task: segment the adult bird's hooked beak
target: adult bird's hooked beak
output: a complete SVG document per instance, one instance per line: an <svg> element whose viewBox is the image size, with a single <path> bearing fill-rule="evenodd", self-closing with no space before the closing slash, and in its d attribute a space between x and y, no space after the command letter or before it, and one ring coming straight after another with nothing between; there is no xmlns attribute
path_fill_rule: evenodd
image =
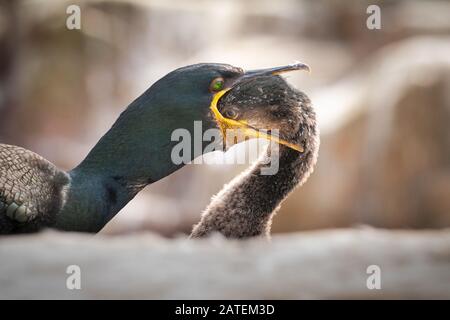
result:
<svg viewBox="0 0 450 320"><path fill-rule="evenodd" d="M256 77L264 76L277 75L288 72L302 70L310 72L309 65L298 62L296 63L279 67L252 70L244 72L242 76L238 77L235 81L231 82L226 88L216 93L213 97L210 107L222 132L223 137L226 138L226 131L239 129L242 130L244 135L247 136L257 138L262 138L273 141L291 148L300 152L304 152L304 148L300 145L291 143L276 136L271 134L268 134L256 128L251 126L244 120L236 120L224 117L218 109L217 105L221 97L222 97L230 90L239 84Z"/></svg>

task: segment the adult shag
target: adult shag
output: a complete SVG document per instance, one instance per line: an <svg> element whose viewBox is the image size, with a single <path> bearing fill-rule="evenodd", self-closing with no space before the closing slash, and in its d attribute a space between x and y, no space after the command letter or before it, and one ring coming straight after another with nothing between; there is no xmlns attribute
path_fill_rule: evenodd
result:
<svg viewBox="0 0 450 320"><path fill-rule="evenodd" d="M271 145L263 156L249 169L235 178L216 195L203 214L201 220L194 228L191 235L192 238L207 236L213 232L219 232L227 237L236 238L242 238L262 235L269 236L272 219L282 202L295 187L304 183L312 172L317 159L319 144L319 131L317 126L315 113L307 96L289 85L281 77L274 75L263 75L254 78L236 87L220 99L217 109L223 114L228 114L238 121L247 121L244 130L248 127L264 128L274 130L279 130L279 137L288 143ZM261 169L266 168L269 162L278 160L278 171L274 174L262 174Z"/></svg>
<svg viewBox="0 0 450 320"><path fill-rule="evenodd" d="M113 125L78 166L69 172L64 172L37 154L19 147L0 144L0 234L31 232L47 227L70 231L97 232L125 206L141 189L179 169L184 164L174 164L171 160L171 150L178 143L170 140L174 129L183 128L194 134L194 121L202 121L202 130L219 127L224 133L226 128L246 127L245 121L235 121L221 114L217 109L217 105L223 95L238 86L263 76L273 76L286 71L309 69L306 65L298 63L293 65L245 72L240 68L224 64L198 64L180 68L166 75L130 104ZM192 148L191 160L201 155L203 148ZM257 134L255 128L248 126L248 132ZM281 143L288 143L281 139L273 138ZM242 120L251 121L242 117ZM215 141L219 144L223 141Z"/></svg>

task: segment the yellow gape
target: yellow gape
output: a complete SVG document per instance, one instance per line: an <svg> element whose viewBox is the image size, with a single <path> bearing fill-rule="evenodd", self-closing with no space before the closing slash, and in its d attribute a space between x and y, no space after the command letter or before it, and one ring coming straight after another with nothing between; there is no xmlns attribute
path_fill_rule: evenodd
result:
<svg viewBox="0 0 450 320"><path fill-rule="evenodd" d="M222 132L224 139L226 139L226 129L241 129L246 136L257 138L263 138L286 146L290 148L299 152L304 152L304 148L299 145L291 143L276 136L265 133L251 127L250 127L246 121L239 121L227 118L222 115L217 108L217 104L219 100L230 88L227 88L216 93L212 99L210 107L219 126Z"/></svg>

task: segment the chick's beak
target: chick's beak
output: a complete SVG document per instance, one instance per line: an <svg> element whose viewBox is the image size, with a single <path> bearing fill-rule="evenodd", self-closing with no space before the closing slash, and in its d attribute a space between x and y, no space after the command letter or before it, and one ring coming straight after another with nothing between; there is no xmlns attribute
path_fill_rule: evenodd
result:
<svg viewBox="0 0 450 320"><path fill-rule="evenodd" d="M216 93L213 97L210 107L217 122L222 132L222 135L225 141L226 139L227 130L235 130L240 129L244 136L256 138L263 138L286 146L299 152L305 152L302 146L297 144L291 143L276 136L265 132L251 126L244 120L236 120L224 117L219 111L217 105L221 97L223 97L227 92L240 83L244 82L255 77L273 75L277 75L288 72L300 70L310 71L309 65L298 62L296 63L284 66L246 71L226 88Z"/></svg>

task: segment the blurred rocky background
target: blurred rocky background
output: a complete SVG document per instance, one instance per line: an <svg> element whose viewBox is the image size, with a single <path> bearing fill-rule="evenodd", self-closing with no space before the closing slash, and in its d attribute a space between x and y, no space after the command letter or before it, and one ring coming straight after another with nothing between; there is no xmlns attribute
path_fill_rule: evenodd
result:
<svg viewBox="0 0 450 320"><path fill-rule="evenodd" d="M290 74L289 81L310 96L318 112L322 141L318 165L308 182L289 197L274 220L273 233L283 233L309 229L351 227L363 224L384 228L450 228L450 2L433 0L383 1L324 1L265 0L231 1L182 0L169 2L160 0L73 1L41 0L2 0L0 8L0 142L22 146L38 153L63 168L69 169L77 165L128 104L159 78L177 67L196 62L224 62L250 69L285 64L298 60L311 65L312 74ZM168 236L189 232L212 196L237 173L244 169L241 165L190 165L145 189L101 232L115 234L149 230ZM367 7L372 3L381 6L381 30L370 30L366 27ZM81 7L81 30L68 30L66 9L72 3ZM235 151L242 152L244 146L236 146Z"/></svg>

